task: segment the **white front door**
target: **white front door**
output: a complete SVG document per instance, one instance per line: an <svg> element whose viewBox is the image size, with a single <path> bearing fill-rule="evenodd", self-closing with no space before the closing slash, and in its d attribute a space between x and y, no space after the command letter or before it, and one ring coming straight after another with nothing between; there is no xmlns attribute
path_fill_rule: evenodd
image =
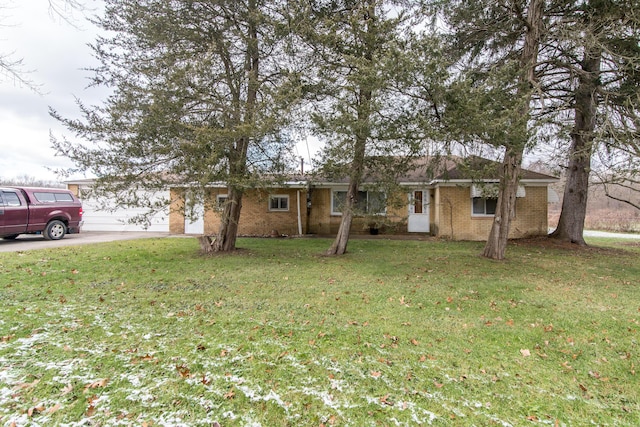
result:
<svg viewBox="0 0 640 427"><path fill-rule="evenodd" d="M430 231L429 206L429 190L414 190L409 195L408 232L419 232L426 233Z"/></svg>
<svg viewBox="0 0 640 427"><path fill-rule="evenodd" d="M193 201L189 199L194 196L187 194L186 198L186 206L190 206L190 203L194 203L193 208L193 215L191 219L189 215L185 215L185 234L204 234L204 203L200 200Z"/></svg>

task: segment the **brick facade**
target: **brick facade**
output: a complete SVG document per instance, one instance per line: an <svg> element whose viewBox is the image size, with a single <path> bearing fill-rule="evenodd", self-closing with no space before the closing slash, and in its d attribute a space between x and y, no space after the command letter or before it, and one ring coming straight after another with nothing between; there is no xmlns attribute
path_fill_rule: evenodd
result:
<svg viewBox="0 0 640 427"><path fill-rule="evenodd" d="M266 236L275 231L282 235L299 235L298 216L298 205L300 209L300 224L302 228L302 233L306 235L307 213L307 191L303 189L279 188L272 191L260 190L248 190L243 194L241 214L238 231L240 235L257 236ZM229 191L225 188L215 188L208 191L204 203L205 210L204 219L204 233L210 235L216 234L219 230L220 224L220 217L222 210L218 203L218 196L226 197ZM171 189L170 233L183 234L185 229L184 200L184 190L178 189ZM275 211L269 208L270 195L288 199L288 208Z"/></svg>
<svg viewBox="0 0 640 427"><path fill-rule="evenodd" d="M331 188L317 187L310 189L283 188L248 190L243 194L239 231L239 235L260 236L270 235L275 231L282 235L299 235L298 212L302 234L332 235L337 233L341 219L341 215L331 215ZM429 190L430 234L456 240L486 240L493 222L493 216L476 216L472 214L472 200L469 185L439 185ZM510 238L526 237L547 234L547 185L525 187L526 196L516 200L516 216L511 226ZM221 210L218 206L218 196L224 196L228 193L226 188L210 189L205 199L204 234L216 234L219 228ZM184 202L184 189L171 189L170 233L181 234L185 232ZM393 205L387 208L386 220L394 226L381 232L389 233L407 233L408 206ZM278 211L270 210L270 196L288 197L288 208ZM367 218L355 217L352 226L351 234L365 234L369 232L366 224ZM395 195L397 200L408 200L407 193ZM307 210L308 191L310 204Z"/></svg>
<svg viewBox="0 0 640 427"><path fill-rule="evenodd" d="M436 190L435 216L432 229L433 234L455 240L486 240L493 223L494 216L472 216L472 201L470 193L470 186L440 186ZM547 186L528 186L524 188L527 196L516 199L516 215L511 224L509 238L518 238L544 235L548 234L547 209Z"/></svg>

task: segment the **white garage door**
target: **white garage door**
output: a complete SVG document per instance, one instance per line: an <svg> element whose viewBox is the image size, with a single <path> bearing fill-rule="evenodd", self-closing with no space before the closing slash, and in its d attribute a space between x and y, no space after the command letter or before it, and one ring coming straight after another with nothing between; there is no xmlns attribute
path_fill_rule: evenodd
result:
<svg viewBox="0 0 640 427"><path fill-rule="evenodd" d="M141 225L128 223L128 219L145 212L145 210L138 208L118 209L114 211L101 209L101 204L95 200L82 198L83 210L83 222L82 231L138 231L161 232L169 232L169 210L168 208L152 217L150 226L146 229ZM160 197L168 199L169 195L168 191L156 194L148 194L144 197L151 198Z"/></svg>

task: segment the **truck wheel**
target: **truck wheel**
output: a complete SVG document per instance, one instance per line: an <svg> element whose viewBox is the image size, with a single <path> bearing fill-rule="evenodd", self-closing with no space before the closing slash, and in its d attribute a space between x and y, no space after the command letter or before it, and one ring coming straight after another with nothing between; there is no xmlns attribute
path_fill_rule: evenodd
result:
<svg viewBox="0 0 640 427"><path fill-rule="evenodd" d="M45 229L43 234L46 240L59 240L63 238L66 233L66 228L65 224L61 221L57 220L53 220L48 223Z"/></svg>

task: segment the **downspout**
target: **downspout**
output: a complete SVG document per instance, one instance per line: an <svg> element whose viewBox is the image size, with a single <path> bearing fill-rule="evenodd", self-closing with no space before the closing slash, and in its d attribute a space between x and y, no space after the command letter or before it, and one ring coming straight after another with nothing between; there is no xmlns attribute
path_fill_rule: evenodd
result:
<svg viewBox="0 0 640 427"><path fill-rule="evenodd" d="M301 210L300 205L300 190L297 190L297 210L298 230L298 234L301 235L303 234L302 231Z"/></svg>

